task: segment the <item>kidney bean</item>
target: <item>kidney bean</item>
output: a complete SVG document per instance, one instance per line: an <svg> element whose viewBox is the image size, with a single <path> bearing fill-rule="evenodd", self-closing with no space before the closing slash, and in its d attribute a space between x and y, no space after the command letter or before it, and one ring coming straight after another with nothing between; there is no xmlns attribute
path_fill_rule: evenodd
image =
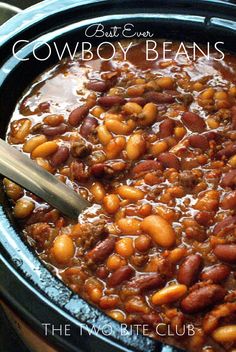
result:
<svg viewBox="0 0 236 352"><path fill-rule="evenodd" d="M224 157L228 158L234 155L235 153L236 155L236 143L231 143L229 144L225 147L219 151L217 152L216 157L220 159Z"/></svg>
<svg viewBox="0 0 236 352"><path fill-rule="evenodd" d="M207 138L203 135L193 135L188 138L191 147L196 148L202 149L204 151L208 149L209 148L209 144Z"/></svg>
<svg viewBox="0 0 236 352"><path fill-rule="evenodd" d="M188 294L181 302L181 306L184 312L191 314L194 313L198 313L215 304L223 300L223 299L226 294L226 290L220 286L215 284L211 284L211 285L204 286L197 289Z"/></svg>
<svg viewBox="0 0 236 352"><path fill-rule="evenodd" d="M215 255L219 260L229 263L236 264L236 244L220 244L216 246L213 251Z"/></svg>
<svg viewBox="0 0 236 352"><path fill-rule="evenodd" d="M110 87L110 86L109 82L101 81L91 81L87 83L86 82L86 87L87 89L102 93L107 91Z"/></svg>
<svg viewBox="0 0 236 352"><path fill-rule="evenodd" d="M198 254L193 254L188 256L180 266L177 275L178 282L187 286L191 286L192 285L198 280L198 276L201 269L202 261L202 257Z"/></svg>
<svg viewBox="0 0 236 352"><path fill-rule="evenodd" d="M128 280L132 277L134 273L134 268L133 270L130 266L126 265L127 266L123 266L114 271L108 279L108 286L113 287L117 286L124 282L124 281Z"/></svg>
<svg viewBox="0 0 236 352"><path fill-rule="evenodd" d="M204 226L208 226L213 219L214 217L214 212L202 211L198 212L195 216L195 220L197 221L199 225Z"/></svg>
<svg viewBox="0 0 236 352"><path fill-rule="evenodd" d="M215 235L219 233L224 230L225 231L227 231L231 229L235 226L236 222L236 216L229 216L227 217L216 225L214 228L213 233Z"/></svg>
<svg viewBox="0 0 236 352"><path fill-rule="evenodd" d="M147 102L160 103L171 103L175 102L175 97L169 94L152 91L148 92L147 92L144 97L145 98Z"/></svg>
<svg viewBox="0 0 236 352"><path fill-rule="evenodd" d="M114 237L108 237L108 238L104 240L100 243L94 248L87 253L87 258L92 260L92 261L96 263L100 263L104 261L113 251L115 246L115 243L116 241Z"/></svg>
<svg viewBox="0 0 236 352"><path fill-rule="evenodd" d="M57 151L56 151L52 157L50 162L53 167L57 167L64 163L68 158L70 153L68 147L60 146Z"/></svg>
<svg viewBox="0 0 236 352"><path fill-rule="evenodd" d="M154 160L145 160L147 161L142 161L138 164L133 167L132 172L135 175L137 175L144 172L149 172L158 170L162 170L162 166L161 165L158 161Z"/></svg>
<svg viewBox="0 0 236 352"><path fill-rule="evenodd" d="M160 137L163 138L171 136L173 133L175 125L175 121L170 119L167 119L165 120L161 123L159 129L160 127Z"/></svg>
<svg viewBox="0 0 236 352"><path fill-rule="evenodd" d="M67 130L67 125L63 123L59 125L54 127L48 126L42 126L41 130L44 135L51 137L58 135L64 134Z"/></svg>
<svg viewBox="0 0 236 352"><path fill-rule="evenodd" d="M236 191L232 191L234 192L231 192L225 196L221 202L221 207L226 210L229 209L234 209L236 206Z"/></svg>
<svg viewBox="0 0 236 352"><path fill-rule="evenodd" d="M151 274L146 274L140 275L136 277L129 282L127 286L135 288L141 291L145 290L149 290L154 289L159 287L164 286L165 282L164 278L158 273L149 273Z"/></svg>
<svg viewBox="0 0 236 352"><path fill-rule="evenodd" d="M42 112L49 112L50 110L50 103L48 102L42 102L38 105L38 109Z"/></svg>
<svg viewBox="0 0 236 352"><path fill-rule="evenodd" d="M91 172L94 177L101 178L104 176L105 172L105 164L103 163L97 163L99 164L92 165L91 168Z"/></svg>
<svg viewBox="0 0 236 352"><path fill-rule="evenodd" d="M219 141L221 137L219 133L214 131L208 131L203 134L207 139L208 141L213 140Z"/></svg>
<svg viewBox="0 0 236 352"><path fill-rule="evenodd" d="M205 130L206 126L205 122L198 114L191 112L184 112L181 119L182 121L189 130L195 132L202 132Z"/></svg>
<svg viewBox="0 0 236 352"><path fill-rule="evenodd" d="M145 98L141 97L135 97L127 99L128 102L133 102L138 104L143 107L147 102L147 100Z"/></svg>
<svg viewBox="0 0 236 352"><path fill-rule="evenodd" d="M236 170L232 170L230 171L224 175L221 181L221 186L224 187L229 187L234 188L236 185Z"/></svg>
<svg viewBox="0 0 236 352"><path fill-rule="evenodd" d="M180 168L180 162L178 158L174 154L169 152L164 152L166 153L162 153L158 156L158 160L162 163L165 168L175 168L177 170L181 169Z"/></svg>
<svg viewBox="0 0 236 352"><path fill-rule="evenodd" d="M95 118L91 117L86 117L83 122L80 129L80 134L85 138L87 138L92 131L97 127L98 123L98 122Z"/></svg>
<svg viewBox="0 0 236 352"><path fill-rule="evenodd" d="M228 277L230 273L230 269L227 265L223 264L216 264L216 265L208 267L201 273L201 280L210 280L214 282L215 283L220 283Z"/></svg>
<svg viewBox="0 0 236 352"><path fill-rule="evenodd" d="M78 126L86 116L87 116L89 112L89 108L85 105L78 107L71 112L68 119L69 124L73 126Z"/></svg>
<svg viewBox="0 0 236 352"><path fill-rule="evenodd" d="M162 320L159 314L151 313L149 314L142 314L142 317L141 317L144 324L148 324L150 326L155 327L158 323L162 322Z"/></svg>
<svg viewBox="0 0 236 352"><path fill-rule="evenodd" d="M124 97L116 96L103 96L98 99L98 104L105 107L111 107L115 105L124 105L126 103L126 99L122 98Z"/></svg>

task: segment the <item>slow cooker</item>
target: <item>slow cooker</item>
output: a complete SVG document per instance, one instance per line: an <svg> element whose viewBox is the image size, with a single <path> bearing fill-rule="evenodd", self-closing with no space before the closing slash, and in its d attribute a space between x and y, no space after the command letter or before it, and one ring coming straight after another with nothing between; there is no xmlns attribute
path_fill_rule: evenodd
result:
<svg viewBox="0 0 236 352"><path fill-rule="evenodd" d="M4 138L9 120L18 99L26 87L32 82L35 77L59 60L54 50L48 55L49 46L55 41L60 49L68 41L72 46L85 40L85 28L92 24L100 23L106 26L134 23L138 30L151 29L157 38L198 41L223 41L228 51L233 51L236 37L236 4L232 1L210 0L189 1L185 0L174 1L170 0L122 0L118 1L106 0L46 0L20 13L0 27L0 58L1 62L0 81L0 117L1 121L0 136ZM9 206L2 190L0 190L0 243L1 247L0 286L1 301L7 314L32 351L61 351L65 352L136 351L176 351L178 350L146 337L132 333L121 335L119 324L75 294L47 270L23 239L9 212ZM96 45L103 39L91 38L91 44ZM35 53L42 59L37 61ZM66 325L71 328L65 330Z"/></svg>

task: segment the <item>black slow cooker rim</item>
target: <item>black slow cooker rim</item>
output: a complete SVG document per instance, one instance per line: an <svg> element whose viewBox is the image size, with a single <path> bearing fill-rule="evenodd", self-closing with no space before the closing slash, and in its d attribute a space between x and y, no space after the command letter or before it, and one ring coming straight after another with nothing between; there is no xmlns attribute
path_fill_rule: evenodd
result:
<svg viewBox="0 0 236 352"><path fill-rule="evenodd" d="M146 337L140 336L134 338L122 339L117 335L120 325L109 318L99 310L72 293L69 289L46 269L20 238L5 213L4 209L0 206L0 233L1 251L0 258L2 262L0 270L0 293L3 299L9 303L35 330L42 334L42 327L39 322L43 321L43 316L50 317L49 322L63 321L65 325L68 321L75 327L81 325L81 321L68 314L69 310L75 308L75 299L86 316L86 314L101 319L98 323L111 323L117 333L111 338L100 335L90 334L94 338L93 343L97 343L105 351L124 351L157 351L166 350L168 347ZM14 41L25 35L35 39L41 32L43 24L49 20L54 16L72 9L93 4L104 6L115 6L111 0L83 0L79 1L73 0L67 0L65 4L59 0L47 0L30 8L16 16L1 27L0 32L1 37L0 42L0 56L4 63L11 55L9 49ZM235 13L236 3L210 0L190 1L182 0L173 2L169 0L165 1L149 0L150 7L163 6L164 10L171 9L174 13L190 11L190 6L195 16L206 14L205 21L212 26L224 26L224 22L219 21L223 16L223 21L227 21L228 27L231 21L235 21ZM84 338L67 340L60 336L49 336L49 340L55 343L65 351L80 351L76 342L81 341L81 347L88 351L89 343L85 332ZM129 6L135 8L147 6L147 1L129 0ZM38 269L43 273L42 281L50 277L50 283L39 286L39 277L34 276ZM55 305L55 301L61 300L66 299L67 311ZM26 266L16 249L20 249L29 262L26 271ZM55 292L49 297L50 288L63 292L59 294ZM0 76L0 81L4 82L5 77L3 72ZM38 31L31 31L37 24ZM119 6L128 1L119 1ZM21 28L16 33L15 28ZM34 300L30 299L34 294ZM211 6L209 14L209 4ZM40 315L40 319L35 318ZM170 347L171 351L175 349Z"/></svg>

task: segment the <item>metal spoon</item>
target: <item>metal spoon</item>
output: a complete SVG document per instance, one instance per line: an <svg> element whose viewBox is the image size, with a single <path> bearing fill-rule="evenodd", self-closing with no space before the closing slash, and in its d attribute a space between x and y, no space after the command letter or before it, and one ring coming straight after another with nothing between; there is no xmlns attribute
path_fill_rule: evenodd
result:
<svg viewBox="0 0 236 352"><path fill-rule="evenodd" d="M0 140L0 174L10 179L44 200L70 218L78 218L78 215L85 209L90 206L90 203L70 188L56 178L56 177L37 165L34 161L15 148L11 146L1 139Z"/></svg>

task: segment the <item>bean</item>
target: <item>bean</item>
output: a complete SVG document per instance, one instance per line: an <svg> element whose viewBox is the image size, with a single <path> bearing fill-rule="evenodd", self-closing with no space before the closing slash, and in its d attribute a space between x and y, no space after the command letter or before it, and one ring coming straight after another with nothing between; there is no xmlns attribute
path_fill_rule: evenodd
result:
<svg viewBox="0 0 236 352"><path fill-rule="evenodd" d="M135 245L136 249L140 252L146 252L149 248L150 250L151 244L151 240L148 236L144 235L142 235L138 236L135 240Z"/></svg>
<svg viewBox="0 0 236 352"><path fill-rule="evenodd" d="M171 119L165 119L160 125L159 130L160 128L160 136L161 138L165 138L171 136L173 134L175 126L175 121Z"/></svg>
<svg viewBox="0 0 236 352"><path fill-rule="evenodd" d="M190 131L197 132L202 132L205 130L206 126L205 122L198 114L190 112L184 112L181 119L184 124Z"/></svg>
<svg viewBox="0 0 236 352"><path fill-rule="evenodd" d="M56 142L54 141L48 141L38 146L32 151L31 155L33 159L40 157L43 158L49 157L48 156L53 154L58 150L58 146Z"/></svg>
<svg viewBox="0 0 236 352"><path fill-rule="evenodd" d="M50 110L50 103L48 102L42 102L38 105L38 109L42 112L49 112Z"/></svg>
<svg viewBox="0 0 236 352"><path fill-rule="evenodd" d="M23 196L23 189L18 185L11 181L6 178L4 178L3 181L4 188L6 192L7 196L15 201L16 201Z"/></svg>
<svg viewBox="0 0 236 352"><path fill-rule="evenodd" d="M167 142L163 140L163 141L158 142L153 144L150 149L152 155L157 156L164 152L166 152L168 149L168 144Z"/></svg>
<svg viewBox="0 0 236 352"><path fill-rule="evenodd" d="M196 148L202 149L204 151L208 149L209 148L209 144L207 138L203 135L193 135L188 138L191 147Z"/></svg>
<svg viewBox="0 0 236 352"><path fill-rule="evenodd" d="M90 90L96 91L97 92L101 92L101 93L105 92L110 88L110 84L108 82L102 81L92 81L87 83L86 84L86 88Z"/></svg>
<svg viewBox="0 0 236 352"><path fill-rule="evenodd" d="M98 138L103 145L107 145L111 140L112 139L112 135L107 129L105 125L101 125L97 127L98 137Z"/></svg>
<svg viewBox="0 0 236 352"><path fill-rule="evenodd" d="M91 187L90 190L94 197L96 202L102 202L105 196L106 192L103 186L100 182L94 182Z"/></svg>
<svg viewBox="0 0 236 352"><path fill-rule="evenodd" d="M44 123L53 127L55 127L59 125L64 122L64 116L62 115L55 114L51 114L47 116L43 119L43 121Z"/></svg>
<svg viewBox="0 0 236 352"><path fill-rule="evenodd" d="M123 234L132 235L136 235L138 234L140 230L140 226L141 222L139 220L132 218L122 218L117 221L117 225L122 232Z"/></svg>
<svg viewBox="0 0 236 352"><path fill-rule="evenodd" d="M214 248L213 252L218 259L225 262L233 264L236 264L236 244L219 244Z"/></svg>
<svg viewBox="0 0 236 352"><path fill-rule="evenodd" d="M176 301L184 295L187 291L187 287L184 285L175 284L164 288L154 294L151 299L153 304L156 305L161 305L168 304L172 302Z"/></svg>
<svg viewBox="0 0 236 352"><path fill-rule="evenodd" d="M207 226L211 223L213 219L215 214L214 213L214 212L201 211L197 213L194 218L198 223L199 225L207 227L205 226Z"/></svg>
<svg viewBox="0 0 236 352"><path fill-rule="evenodd" d="M148 126L152 125L157 118L158 114L157 106L153 103L152 104L151 102L144 105L142 112L140 120L139 118L139 123L143 126Z"/></svg>
<svg viewBox="0 0 236 352"><path fill-rule="evenodd" d="M232 191L234 192L231 192L225 196L221 202L221 205L222 209L228 210L226 209L234 209L236 206L236 191Z"/></svg>
<svg viewBox="0 0 236 352"><path fill-rule="evenodd" d="M108 237L108 238L99 243L96 247L89 251L86 256L87 258L92 260L95 263L102 263L113 251L115 247L115 242L116 242L114 237Z"/></svg>
<svg viewBox="0 0 236 352"><path fill-rule="evenodd" d="M43 126L41 129L41 132L45 135L49 137L54 137L52 136L60 135L64 134L67 130L67 125L62 123L62 124L59 125L54 127Z"/></svg>
<svg viewBox="0 0 236 352"><path fill-rule="evenodd" d="M216 157L220 159L223 158L228 158L236 154L236 143L231 143L229 144L225 147L219 151L217 152Z"/></svg>
<svg viewBox="0 0 236 352"><path fill-rule="evenodd" d="M133 167L132 172L133 175L137 175L141 173L154 171L161 170L162 170L161 164L158 161L154 160L145 160L147 161L142 161L138 164Z"/></svg>
<svg viewBox="0 0 236 352"><path fill-rule="evenodd" d="M144 138L142 134L140 134L136 133L136 134L131 135L128 140L126 147L126 150L128 159L133 160L135 160L139 158L144 154L146 147L146 143Z"/></svg>
<svg viewBox="0 0 236 352"><path fill-rule="evenodd" d="M112 319L116 320L121 323L125 321L125 314L119 310L113 310L107 313Z"/></svg>
<svg viewBox="0 0 236 352"><path fill-rule="evenodd" d="M133 241L133 239L128 237L126 237L117 241L115 247L116 253L120 255L121 257L125 257L126 258L131 257L134 252Z"/></svg>
<svg viewBox="0 0 236 352"><path fill-rule="evenodd" d="M80 129L80 134L85 138L87 138L96 128L98 124L98 122L95 118L91 117L86 117L83 122Z"/></svg>
<svg viewBox="0 0 236 352"><path fill-rule="evenodd" d="M37 157L35 160L38 165L47 171L51 173L53 173L55 171L52 166L47 159L41 158L42 157Z"/></svg>
<svg viewBox="0 0 236 352"><path fill-rule="evenodd" d="M136 116L142 112L142 107L138 104L134 102L128 102L123 106L123 110L126 114L131 115L132 115Z"/></svg>
<svg viewBox="0 0 236 352"><path fill-rule="evenodd" d="M149 274L145 274L139 275L130 281L129 282L127 285L129 287L137 289L142 292L142 291L155 289L160 287L164 285L165 283L165 281L163 277L158 273L151 273Z"/></svg>
<svg viewBox="0 0 236 352"><path fill-rule="evenodd" d="M103 163L97 163L99 164L92 165L91 168L91 172L93 176L97 178L101 178L104 177L105 173L105 164Z"/></svg>
<svg viewBox="0 0 236 352"><path fill-rule="evenodd" d="M116 270L122 266L126 265L126 260L117 254L116 253L111 255L110 255L107 261L106 265L109 270L112 271Z"/></svg>
<svg viewBox="0 0 236 352"><path fill-rule="evenodd" d="M123 186L118 187L117 192L122 198L130 200L135 202L144 198L144 192L134 187L130 186L123 185Z"/></svg>
<svg viewBox="0 0 236 352"><path fill-rule="evenodd" d="M236 155L234 155L229 159L228 163L234 170L236 167Z"/></svg>
<svg viewBox="0 0 236 352"><path fill-rule="evenodd" d="M173 78L166 76L167 77L162 77L157 80L156 82L159 87L163 89L171 89L173 87L174 83L174 82Z"/></svg>
<svg viewBox="0 0 236 352"><path fill-rule="evenodd" d="M111 296L111 295L109 296L104 296L100 299L99 304L99 306L103 309L110 309L116 307L119 301L119 297L116 295Z"/></svg>
<svg viewBox="0 0 236 352"><path fill-rule="evenodd" d="M198 254L193 254L188 256L180 266L177 275L178 282L187 286L191 286L198 280L198 276L201 269L202 261L202 257Z"/></svg>
<svg viewBox="0 0 236 352"><path fill-rule="evenodd" d="M119 155L122 151L124 148L126 143L126 139L124 137L120 136L113 138L107 145L105 151L106 151L106 155L108 159L113 159L119 156Z"/></svg>
<svg viewBox="0 0 236 352"><path fill-rule="evenodd" d="M136 103L141 106L143 107L146 103L146 99L145 99L142 97L135 97L127 99L129 101L127 102L132 102Z"/></svg>
<svg viewBox="0 0 236 352"><path fill-rule="evenodd" d="M161 216L157 215L150 215L143 220L141 224L141 229L152 237L153 241L158 245L162 247L167 247L167 248L172 246L175 244L176 236L174 231L170 224L163 218Z"/></svg>
<svg viewBox="0 0 236 352"><path fill-rule="evenodd" d="M236 223L236 216L228 216L220 222L214 227L213 234L215 234L215 235L223 231L228 231L234 227Z"/></svg>
<svg viewBox="0 0 236 352"><path fill-rule="evenodd" d="M228 277L230 273L230 269L227 265L221 264L216 264L216 265L208 267L202 272L201 277L202 280L210 280L214 282L212 283L220 283Z"/></svg>
<svg viewBox="0 0 236 352"><path fill-rule="evenodd" d="M106 128L111 132L115 134L129 135L134 129L136 125L134 121L131 119L128 120L124 122L114 119L107 119L105 123Z"/></svg>
<svg viewBox="0 0 236 352"><path fill-rule="evenodd" d="M212 334L213 339L220 343L231 343L236 342L236 325L225 325L227 326L222 326L216 329Z"/></svg>
<svg viewBox="0 0 236 352"><path fill-rule="evenodd" d="M69 116L68 121L71 126L78 126L82 121L88 114L89 112L89 108L85 105L81 106L80 106L72 111L71 112Z"/></svg>
<svg viewBox="0 0 236 352"><path fill-rule="evenodd" d="M164 93L163 93L152 91L148 92L147 92L144 97L149 102L165 104L165 103L169 104L175 102L175 97L171 95Z"/></svg>
<svg viewBox="0 0 236 352"><path fill-rule="evenodd" d="M16 142L20 143L18 142L23 143L25 139L29 134L31 129L32 124L30 120L28 119L19 119L21 120L14 121L12 124L13 127L16 123L16 129L15 134L13 130L14 138L18 141Z"/></svg>
<svg viewBox="0 0 236 352"><path fill-rule="evenodd" d="M201 287L195 290L190 293L182 300L181 305L183 311L189 314L196 313L198 313L213 305L218 303L218 302L222 301L226 293L225 289L218 285L214 284L210 285L209 285Z"/></svg>
<svg viewBox="0 0 236 352"><path fill-rule="evenodd" d="M119 197L115 194L110 194L106 196L105 195L103 202L105 210L109 213L112 214L117 212L120 206L120 202Z"/></svg>
<svg viewBox="0 0 236 352"><path fill-rule="evenodd" d="M29 139L29 140L25 142L23 147L23 151L27 153L31 153L36 147L46 142L47 140L47 138L43 135L40 135L33 137Z"/></svg>
<svg viewBox="0 0 236 352"><path fill-rule="evenodd" d="M69 157L70 152L68 147L60 146L56 152L54 154L51 159L51 165L56 168L57 167L64 163Z"/></svg>
<svg viewBox="0 0 236 352"><path fill-rule="evenodd" d="M52 252L53 256L57 262L61 264L65 264L69 262L69 260L73 257L75 250L74 245L72 239L67 235L64 234L57 236L54 241L52 248Z"/></svg>
<svg viewBox="0 0 236 352"><path fill-rule="evenodd" d="M236 170L232 170L230 171L224 175L221 181L221 186L225 188L225 187L229 187L234 188L236 185Z"/></svg>
<svg viewBox="0 0 236 352"><path fill-rule="evenodd" d="M164 152L166 153L162 153L158 156L158 160L162 163L165 168L173 168L177 170L181 169L180 168L180 162L178 158L174 154L169 152Z"/></svg>
<svg viewBox="0 0 236 352"><path fill-rule="evenodd" d="M216 211L218 207L219 203L219 195L218 191L214 190L210 190L212 191L208 191L199 199L198 200L195 205L194 208L201 211Z"/></svg>
<svg viewBox="0 0 236 352"><path fill-rule="evenodd" d="M126 100L122 97L116 95L114 96L104 96L99 98L98 100L98 104L105 107L111 107L115 105L124 105L126 102Z"/></svg>
<svg viewBox="0 0 236 352"><path fill-rule="evenodd" d="M13 210L14 215L16 218L23 219L29 216L33 211L35 207L35 204L31 201L27 199L20 198L19 201L18 199Z"/></svg>
<svg viewBox="0 0 236 352"><path fill-rule="evenodd" d="M134 269L127 265L123 266L114 271L108 279L108 286L113 287L115 287L128 280L132 277L134 273Z"/></svg>

